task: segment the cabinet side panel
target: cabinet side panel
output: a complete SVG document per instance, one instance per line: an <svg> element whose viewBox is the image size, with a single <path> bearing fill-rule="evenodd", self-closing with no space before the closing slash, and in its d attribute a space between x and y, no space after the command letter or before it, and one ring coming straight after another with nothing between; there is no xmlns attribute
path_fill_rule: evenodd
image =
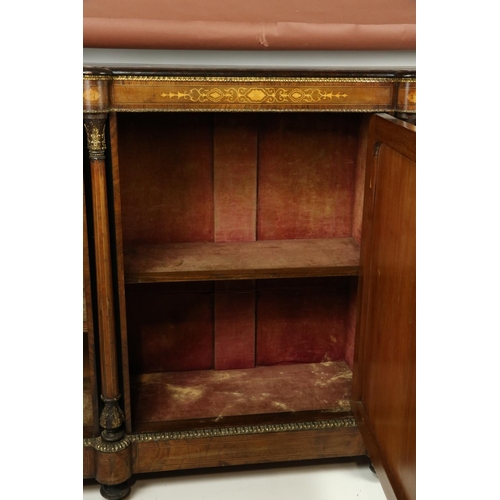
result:
<svg viewBox="0 0 500 500"><path fill-rule="evenodd" d="M366 167L367 136L369 123L369 116L363 116L360 120L360 132L357 151L356 168L354 186L353 213L353 218L352 237L356 240L358 244L361 244L362 218L363 214L364 191Z"/></svg>
<svg viewBox="0 0 500 500"><path fill-rule="evenodd" d="M213 184L212 115L169 113L148 114L125 114L119 115L120 182L121 186L123 232L124 243L159 243L213 241L214 234L213 201Z"/></svg>
<svg viewBox="0 0 500 500"><path fill-rule="evenodd" d="M354 370L354 354L356 330L356 310L358 303L358 289L357 278L353 278L350 280L349 291L347 324L346 331L345 354L345 360L350 369Z"/></svg>

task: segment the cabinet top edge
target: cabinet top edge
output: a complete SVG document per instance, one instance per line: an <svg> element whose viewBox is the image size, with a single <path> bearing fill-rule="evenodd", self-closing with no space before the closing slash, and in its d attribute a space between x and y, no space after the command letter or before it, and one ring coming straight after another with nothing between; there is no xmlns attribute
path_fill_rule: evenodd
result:
<svg viewBox="0 0 500 500"><path fill-rule="evenodd" d="M83 78L89 80L145 80L185 78L207 79L214 78L255 80L260 79L291 79L295 78L304 79L347 79L399 81L410 81L416 79L416 71L412 69L385 70L367 68L352 70L337 70L320 68L302 69L263 69L223 68L214 69L210 68L182 68L170 67L166 68L142 67L117 67L83 66Z"/></svg>

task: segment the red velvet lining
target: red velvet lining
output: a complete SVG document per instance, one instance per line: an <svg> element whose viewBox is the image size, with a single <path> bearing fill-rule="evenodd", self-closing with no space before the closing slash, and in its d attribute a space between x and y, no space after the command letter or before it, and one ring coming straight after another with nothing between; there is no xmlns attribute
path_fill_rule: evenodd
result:
<svg viewBox="0 0 500 500"><path fill-rule="evenodd" d="M362 201L360 195L364 175L357 163L360 116L353 114L267 114L257 117L251 114L222 117L202 113L124 114L119 116L119 155L124 243L158 243L208 241L239 241L319 238L359 236ZM138 149L136 144L147 144L146 148Z"/></svg>
<svg viewBox="0 0 500 500"><path fill-rule="evenodd" d="M244 241L355 236L359 241L361 229L363 171L361 157L364 152L359 143L360 116L351 114L246 114L235 115L146 113L120 115L119 154L124 243L175 243L202 241ZM247 368L256 371L249 378L255 386L237 389L236 376L231 376L234 392L243 392L256 400L234 406L235 412L280 411L274 402L302 410L299 402L311 388L311 369L300 365L345 360L352 369L354 347L356 294L351 277L333 278L126 285L126 295L130 366L133 374L151 374L150 382L174 372L186 372L180 395L192 382L201 384L211 369L236 371ZM309 380L295 381L302 389L290 399L279 385L268 385L272 373L280 380L279 372L263 370L274 365L287 366L286 373ZM139 398L160 418L175 418L173 414L163 414L165 390L148 382ZM210 405L210 397L223 404L216 386L195 400L197 404ZM270 397L259 406L258 393L265 391L259 380L269 388ZM194 419L192 407L188 405L179 413ZM284 388L293 392L293 383L284 380ZM138 150L136 144L148 144L147 148ZM311 408L318 408L318 401L311 402ZM340 394L332 394L332 398L343 399ZM217 417L219 409L208 412Z"/></svg>
<svg viewBox="0 0 500 500"><path fill-rule="evenodd" d="M230 114L215 115L214 138L214 204L215 234L214 241L221 242L255 241L256 237L257 171L256 167L257 151L257 135L256 119L252 117Z"/></svg>
<svg viewBox="0 0 500 500"><path fill-rule="evenodd" d="M222 291L215 296L215 369L219 370L251 368L255 367L255 285L253 281L247 281L239 282L215 282L216 291Z"/></svg>
<svg viewBox="0 0 500 500"><path fill-rule="evenodd" d="M260 130L259 145L258 239L270 240L303 238L351 237L355 165L357 150L357 137L358 117L343 115L341 120L328 114L316 115L277 115L267 116Z"/></svg>
<svg viewBox="0 0 500 500"><path fill-rule="evenodd" d="M125 113L119 115L119 157L123 238L125 243L155 243L213 241L214 228L212 118L209 114ZM148 145L141 148L137 145Z"/></svg>
<svg viewBox="0 0 500 500"><path fill-rule="evenodd" d="M256 365L268 365L346 360L352 367L355 323L355 307L356 295L350 278L335 278L268 280L251 281L154 284L127 285L126 291L130 365L133 373L146 373L189 370L250 368Z"/></svg>
<svg viewBox="0 0 500 500"><path fill-rule="evenodd" d="M173 284L149 286L141 285L129 285L126 289L128 336L129 340L129 354L131 371L135 373L145 373L169 371L210 369L214 367L214 347L213 284L208 283Z"/></svg>
<svg viewBox="0 0 500 500"><path fill-rule="evenodd" d="M264 281L260 283L257 306L257 365L270 365L288 363L307 363L343 360L344 356L348 308L347 279L317 279Z"/></svg>

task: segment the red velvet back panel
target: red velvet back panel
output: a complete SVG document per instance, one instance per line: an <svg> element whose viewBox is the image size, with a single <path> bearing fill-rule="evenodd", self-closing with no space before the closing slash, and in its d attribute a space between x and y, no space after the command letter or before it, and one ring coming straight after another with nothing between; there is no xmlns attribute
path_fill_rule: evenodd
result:
<svg viewBox="0 0 500 500"><path fill-rule="evenodd" d="M219 370L228 369L253 368L255 364L255 281L223 281L215 283L215 369Z"/></svg>
<svg viewBox="0 0 500 500"><path fill-rule="evenodd" d="M150 113L119 114L118 124L120 153L119 157L122 211L123 237L125 244L138 242L148 243L213 241L214 228L213 201L213 160L212 133L213 117L208 114ZM144 145L140 150L137 145Z"/></svg>
<svg viewBox="0 0 500 500"><path fill-rule="evenodd" d="M256 237L257 153L257 125L255 116L246 114L220 114L215 116L214 141L214 179L215 241L219 242L240 241L255 241Z"/></svg>
<svg viewBox="0 0 500 500"><path fill-rule="evenodd" d="M219 114L215 116L214 139L214 199L215 241L220 242L256 241L257 155L257 116L249 114ZM255 286L253 281L235 282L215 282L215 370L229 369L250 368L255 367Z"/></svg>
<svg viewBox="0 0 500 500"><path fill-rule="evenodd" d="M359 233L360 197L353 194L362 184L362 172L356 170L360 116L348 114L264 114L257 117L253 114L215 116L207 113L140 114L119 114L119 151L124 244L137 242L148 243L210 241L241 241L352 236L353 228ZM352 221L354 205L356 209L356 220ZM137 144L148 145L139 150Z"/></svg>
<svg viewBox="0 0 500 500"><path fill-rule="evenodd" d="M259 284L257 303L257 365L271 365L283 363L306 363L344 360L347 319L348 315L348 279L342 278L328 279L283 280L263 281Z"/></svg>
<svg viewBox="0 0 500 500"><path fill-rule="evenodd" d="M213 369L214 352L213 283L208 282L180 283L145 285L127 285L126 290L130 366L133 373L147 373L173 371Z"/></svg>
<svg viewBox="0 0 500 500"><path fill-rule="evenodd" d="M352 226L353 196L357 147L358 116L326 114L281 114L265 116L261 123L259 143L258 192L258 220L257 237L264 240L308 238L343 237L351 236Z"/></svg>

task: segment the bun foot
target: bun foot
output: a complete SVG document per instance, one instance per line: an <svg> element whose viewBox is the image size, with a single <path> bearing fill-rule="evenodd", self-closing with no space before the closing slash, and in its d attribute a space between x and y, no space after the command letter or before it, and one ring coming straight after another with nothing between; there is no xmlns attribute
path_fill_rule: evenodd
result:
<svg viewBox="0 0 500 500"><path fill-rule="evenodd" d="M121 500L126 498L130 493L130 487L126 481L116 485L101 485L100 492L103 497L108 500Z"/></svg>

